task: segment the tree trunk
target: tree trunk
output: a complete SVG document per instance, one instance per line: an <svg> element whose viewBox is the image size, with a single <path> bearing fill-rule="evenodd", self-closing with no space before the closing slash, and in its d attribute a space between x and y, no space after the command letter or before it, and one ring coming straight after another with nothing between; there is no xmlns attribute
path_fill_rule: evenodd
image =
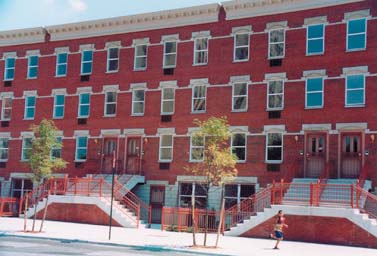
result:
<svg viewBox="0 0 377 256"><path fill-rule="evenodd" d="M37 209L39 200L38 191L38 189L35 197L34 212L34 214L32 228L32 232L34 232L35 228L35 224L37 216Z"/></svg>
<svg viewBox="0 0 377 256"><path fill-rule="evenodd" d="M195 197L193 194L191 198L192 200L191 199L192 203L191 201L192 211L192 226L193 242L193 246L194 246L198 245L196 243L196 230L195 226L196 228L195 219Z"/></svg>
<svg viewBox="0 0 377 256"><path fill-rule="evenodd" d="M27 226L27 213L28 205L29 193L26 193L25 200L24 217L24 232L26 232ZM21 207L22 207L22 205L18 206Z"/></svg>
<svg viewBox="0 0 377 256"><path fill-rule="evenodd" d="M44 223L47 213L48 205L48 201L50 193L50 192L49 190L47 197L46 196L46 201L45 205L44 212L40 228L39 232L42 232L43 227Z"/></svg>
<svg viewBox="0 0 377 256"><path fill-rule="evenodd" d="M204 239L203 246L206 246L207 241L208 225L208 198L209 186L207 185L205 185L206 193L206 200L205 217L205 224L204 235Z"/></svg>
<svg viewBox="0 0 377 256"><path fill-rule="evenodd" d="M219 238L221 230L223 225L225 225L225 223L223 223L225 212L225 199L222 194L222 202L220 214L220 218L218 227L216 240L215 247L216 249L218 246Z"/></svg>

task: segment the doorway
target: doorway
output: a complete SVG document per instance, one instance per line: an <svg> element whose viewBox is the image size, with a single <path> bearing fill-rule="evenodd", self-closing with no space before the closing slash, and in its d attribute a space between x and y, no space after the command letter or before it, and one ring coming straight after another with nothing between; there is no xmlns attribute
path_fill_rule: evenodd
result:
<svg viewBox="0 0 377 256"><path fill-rule="evenodd" d="M103 160L102 167L103 173L110 174L108 173L112 173L112 164L114 151L117 156L117 139L115 138L105 138L104 141L103 156Z"/></svg>
<svg viewBox="0 0 377 256"><path fill-rule="evenodd" d="M162 209L164 205L165 193L165 187L163 186L151 186L150 189L150 195L151 215L151 222L154 224L161 224L162 213Z"/></svg>
<svg viewBox="0 0 377 256"><path fill-rule="evenodd" d="M319 178L321 174L325 169L326 157L326 134L307 134L306 155L306 177L311 178Z"/></svg>
<svg viewBox="0 0 377 256"><path fill-rule="evenodd" d="M341 142L341 178L358 178L360 174L362 162L362 155L361 134L343 134Z"/></svg>
<svg viewBox="0 0 377 256"><path fill-rule="evenodd" d="M127 174L139 174L140 172L140 157L141 147L140 149L141 141L141 137L135 137L131 138L127 138L127 147L126 166L126 170Z"/></svg>

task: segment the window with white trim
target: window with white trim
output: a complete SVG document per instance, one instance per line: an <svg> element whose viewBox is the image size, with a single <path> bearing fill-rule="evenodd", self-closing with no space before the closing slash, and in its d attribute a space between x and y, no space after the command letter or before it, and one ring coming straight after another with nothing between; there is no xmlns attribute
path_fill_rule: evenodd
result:
<svg viewBox="0 0 377 256"><path fill-rule="evenodd" d="M175 88L169 87L164 87L166 88L162 88L161 95L161 114L164 115L170 115L174 113L175 103Z"/></svg>
<svg viewBox="0 0 377 256"><path fill-rule="evenodd" d="M307 78L306 81L306 90L305 107L308 108L322 108L323 106L323 78L321 77L315 77L311 78Z"/></svg>
<svg viewBox="0 0 377 256"><path fill-rule="evenodd" d="M134 89L132 92L132 115L144 115L145 101L145 89Z"/></svg>
<svg viewBox="0 0 377 256"><path fill-rule="evenodd" d="M204 137L193 134L190 137L190 161L193 162L200 162L204 160L205 138L204 140Z"/></svg>
<svg viewBox="0 0 377 256"><path fill-rule="evenodd" d="M58 94L54 95L54 101L53 118L56 119L60 119L64 117L65 101L65 95L63 94Z"/></svg>
<svg viewBox="0 0 377 256"><path fill-rule="evenodd" d="M353 51L362 50L366 49L366 42L367 26L367 22L366 18L362 18L360 19L352 19L347 21L347 51Z"/></svg>
<svg viewBox="0 0 377 256"><path fill-rule="evenodd" d="M111 117L116 115L117 96L117 92L115 91L109 91L105 92L105 111L104 115L108 117Z"/></svg>
<svg viewBox="0 0 377 256"><path fill-rule="evenodd" d="M29 79L33 79L37 78L38 74L38 67L39 57L36 55L31 55L29 56L28 57L28 67L27 78Z"/></svg>
<svg viewBox="0 0 377 256"><path fill-rule="evenodd" d="M62 144L62 138L61 136L57 136L56 139L56 144L52 147L51 152L51 159L61 158Z"/></svg>
<svg viewBox="0 0 377 256"><path fill-rule="evenodd" d="M307 55L311 55L320 54L324 53L324 31L325 25L323 24L315 24L311 25L308 25L307 30Z"/></svg>
<svg viewBox="0 0 377 256"><path fill-rule="evenodd" d="M266 134L266 162L269 163L281 163L283 159L283 142L282 133L275 133L271 132Z"/></svg>
<svg viewBox="0 0 377 256"><path fill-rule="evenodd" d="M195 113L202 113L206 111L206 86L204 85L194 85L192 89L192 112Z"/></svg>
<svg viewBox="0 0 377 256"><path fill-rule="evenodd" d="M231 207L235 205L237 205L242 201L248 198L254 194L255 192L255 185L253 184L225 184L224 189L225 209L229 209Z"/></svg>
<svg viewBox="0 0 377 256"><path fill-rule="evenodd" d="M24 115L24 119L29 120L33 120L35 116L35 110L36 100L36 96L32 95L31 95L25 97L25 106Z"/></svg>
<svg viewBox="0 0 377 256"><path fill-rule="evenodd" d="M93 54L93 51L91 50L83 50L81 56L81 75L88 75L92 73Z"/></svg>
<svg viewBox="0 0 377 256"><path fill-rule="evenodd" d="M173 158L173 135L169 134L163 134L161 135L160 136L159 155L159 161L162 162L171 162Z"/></svg>
<svg viewBox="0 0 377 256"><path fill-rule="evenodd" d="M179 186L179 206L182 207L191 207L192 201L192 197L196 198L195 199L195 207L198 208L202 209L206 208L207 204L206 199L207 192L205 186L209 186L205 184L195 183L180 183Z"/></svg>
<svg viewBox="0 0 377 256"><path fill-rule="evenodd" d="M236 82L238 83L233 83L232 90L232 111L247 111L248 105L248 84L245 82L241 82L243 83Z"/></svg>
<svg viewBox="0 0 377 256"><path fill-rule="evenodd" d="M5 60L5 65L4 80L6 81L10 81L14 79L15 71L15 65L16 59L13 57L6 57Z"/></svg>
<svg viewBox="0 0 377 256"><path fill-rule="evenodd" d="M208 37L203 37L201 38L195 38L194 45L194 65L206 65L208 62Z"/></svg>
<svg viewBox="0 0 377 256"><path fill-rule="evenodd" d="M235 62L240 61L247 61L249 58L249 49L250 37L249 33L238 33L234 35L234 60Z"/></svg>
<svg viewBox="0 0 377 256"><path fill-rule="evenodd" d="M0 162L4 162L8 161L9 145L9 138L0 137Z"/></svg>
<svg viewBox="0 0 377 256"><path fill-rule="evenodd" d="M68 54L69 53L63 52L59 53L57 53L56 58L56 77L62 77L66 76L67 72Z"/></svg>
<svg viewBox="0 0 377 256"><path fill-rule="evenodd" d="M245 162L246 160L246 134L244 133L233 133L231 137L231 153L237 156L237 162Z"/></svg>
<svg viewBox="0 0 377 256"><path fill-rule="evenodd" d="M147 67L147 53L148 45L146 44L139 44L135 46L135 53L134 66L134 70L145 70Z"/></svg>
<svg viewBox="0 0 377 256"><path fill-rule="evenodd" d="M33 138L31 137L23 137L22 140L22 147L21 160L24 161L29 161L30 159L31 154L32 150L32 146Z"/></svg>
<svg viewBox="0 0 377 256"><path fill-rule="evenodd" d="M107 49L107 72L116 72L118 71L119 63L119 48L117 47L112 47Z"/></svg>
<svg viewBox="0 0 377 256"><path fill-rule="evenodd" d="M89 117L90 111L90 93L80 93L79 96L79 100L78 117L81 118L85 118Z"/></svg>
<svg viewBox="0 0 377 256"><path fill-rule="evenodd" d="M268 86L267 105L267 110L281 110L283 109L284 91L284 81L282 80L272 80L268 81Z"/></svg>
<svg viewBox="0 0 377 256"><path fill-rule="evenodd" d="M284 57L285 53L285 29L274 29L269 31L269 59L279 59Z"/></svg>
<svg viewBox="0 0 377 256"><path fill-rule="evenodd" d="M11 120L12 109L12 105L13 97L11 96L3 96L2 99L2 106L1 117L1 121L7 121Z"/></svg>
<svg viewBox="0 0 377 256"><path fill-rule="evenodd" d="M173 41L164 41L164 45L163 62L163 68L172 68L176 67L177 48L177 41L175 40Z"/></svg>
<svg viewBox="0 0 377 256"><path fill-rule="evenodd" d="M77 136L76 139L76 144L75 157L75 161L78 162L82 161L86 161L87 157L87 143L88 137L86 136Z"/></svg>
<svg viewBox="0 0 377 256"><path fill-rule="evenodd" d="M363 74L357 74L353 75L347 75L346 78L346 103L345 101L346 106L364 106L365 104L365 75Z"/></svg>

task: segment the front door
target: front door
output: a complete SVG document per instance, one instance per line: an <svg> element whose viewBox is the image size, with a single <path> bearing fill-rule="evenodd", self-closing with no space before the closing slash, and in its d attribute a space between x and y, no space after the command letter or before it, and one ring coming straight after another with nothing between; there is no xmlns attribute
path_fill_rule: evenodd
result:
<svg viewBox="0 0 377 256"><path fill-rule="evenodd" d="M151 215L151 222L155 224L161 224L162 210L163 205L164 207L165 190L165 186L151 186L150 189L150 195Z"/></svg>
<svg viewBox="0 0 377 256"><path fill-rule="evenodd" d="M105 138L104 140L103 159L103 164L102 168L104 173L112 173L112 163L114 151L116 155L117 145L117 139L115 138Z"/></svg>
<svg viewBox="0 0 377 256"><path fill-rule="evenodd" d="M325 150L326 146L325 145L326 141L325 138L325 134L309 134L307 137L307 145L306 172L306 177L313 178L319 178L321 174L325 167L326 155Z"/></svg>
<svg viewBox="0 0 377 256"><path fill-rule="evenodd" d="M342 136L342 140L341 171L341 178L358 178L361 168L362 157L361 150L361 138L360 134L346 134Z"/></svg>
<svg viewBox="0 0 377 256"><path fill-rule="evenodd" d="M129 174L139 174L140 170L140 144L141 138L139 137L135 137L137 138L128 138L127 143L127 161L126 172Z"/></svg>

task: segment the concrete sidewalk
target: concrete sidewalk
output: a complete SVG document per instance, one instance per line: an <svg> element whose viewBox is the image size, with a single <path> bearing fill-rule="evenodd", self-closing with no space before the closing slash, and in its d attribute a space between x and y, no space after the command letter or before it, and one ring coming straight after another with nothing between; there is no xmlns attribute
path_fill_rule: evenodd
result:
<svg viewBox="0 0 377 256"><path fill-rule="evenodd" d="M115 227L112 228L112 239L108 241L108 226L102 226L62 222L46 221L43 233L36 233L34 234L22 232L23 226L23 219L19 218L0 218L0 235L31 237L79 241L95 243L131 246L154 247L162 250L167 249L171 250L195 252L199 254L232 255L265 256L273 255L286 256L318 256L322 255L363 256L373 256L377 255L377 250L373 249L306 243L284 241L281 243L280 250L273 250L274 241L267 239L257 239L234 237L227 237L221 236L219 244L220 248L214 249L196 249L190 248L192 241L192 233L187 233L167 232L154 229L131 229ZM208 245L213 245L217 235L211 234L208 237ZM202 244L203 235L197 235L198 244ZM32 220L28 220L28 230L31 230ZM37 221L37 229L39 230L40 221Z"/></svg>

